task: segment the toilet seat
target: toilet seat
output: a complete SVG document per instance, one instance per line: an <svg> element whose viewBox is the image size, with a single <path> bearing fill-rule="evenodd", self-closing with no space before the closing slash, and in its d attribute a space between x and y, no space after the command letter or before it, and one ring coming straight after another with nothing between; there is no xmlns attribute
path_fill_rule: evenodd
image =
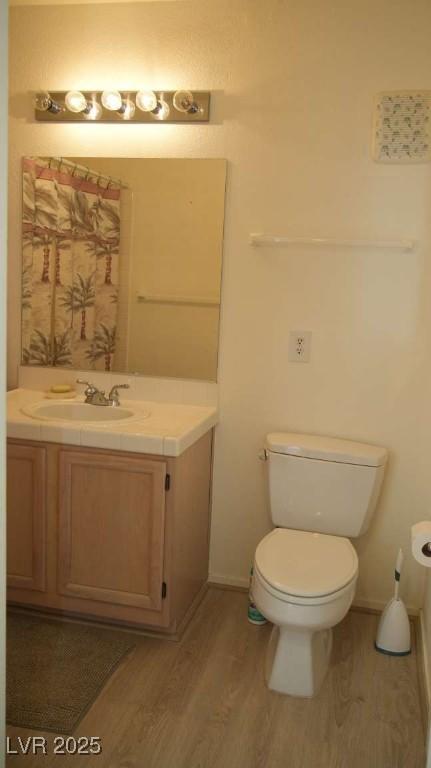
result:
<svg viewBox="0 0 431 768"><path fill-rule="evenodd" d="M343 587L327 595L316 597L308 597L293 595L276 589L267 582L255 563L254 567L255 579L260 582L262 589L266 592L269 597L274 598L282 603L305 607L322 606L325 604L331 603L343 597L343 595L350 593L352 586L356 583L357 575Z"/></svg>
<svg viewBox="0 0 431 768"><path fill-rule="evenodd" d="M261 579L266 590L279 599L288 602L306 605L329 602L337 595L350 588L352 581L356 580L358 571L358 560L357 555L350 541L346 538L297 530L277 528L267 535L258 545L255 556L255 572Z"/></svg>

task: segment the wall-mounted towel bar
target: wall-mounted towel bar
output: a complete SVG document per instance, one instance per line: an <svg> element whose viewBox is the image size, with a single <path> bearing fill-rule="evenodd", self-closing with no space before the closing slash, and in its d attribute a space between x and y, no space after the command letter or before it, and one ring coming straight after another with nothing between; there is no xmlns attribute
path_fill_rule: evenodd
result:
<svg viewBox="0 0 431 768"><path fill-rule="evenodd" d="M136 299L140 302L159 304L177 304L188 305L211 306L218 307L220 304L220 300L216 298L204 297L175 296L161 295L155 295L139 292Z"/></svg>
<svg viewBox="0 0 431 768"><path fill-rule="evenodd" d="M255 233L250 233L250 244L257 247L286 247L290 245L331 246L341 246L348 247L390 249L409 251L413 251L416 245L415 241L410 239L381 241L376 240L354 239L318 238L279 236L267 234Z"/></svg>

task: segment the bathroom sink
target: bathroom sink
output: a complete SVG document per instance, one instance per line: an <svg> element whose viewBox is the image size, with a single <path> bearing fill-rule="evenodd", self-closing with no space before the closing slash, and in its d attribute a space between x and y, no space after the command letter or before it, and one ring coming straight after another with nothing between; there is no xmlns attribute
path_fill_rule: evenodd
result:
<svg viewBox="0 0 431 768"><path fill-rule="evenodd" d="M60 402L55 403L39 403L21 409L23 413L35 419L46 420L56 420L76 422L114 422L122 420L130 419L136 416L135 412L125 407L99 406L92 405L81 402ZM138 415L141 418L149 414L141 413Z"/></svg>

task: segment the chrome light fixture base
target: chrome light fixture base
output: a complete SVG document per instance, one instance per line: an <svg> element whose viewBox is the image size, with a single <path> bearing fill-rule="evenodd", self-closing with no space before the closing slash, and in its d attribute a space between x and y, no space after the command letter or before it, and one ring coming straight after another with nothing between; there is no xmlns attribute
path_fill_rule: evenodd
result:
<svg viewBox="0 0 431 768"><path fill-rule="evenodd" d="M36 98L35 119L40 122L57 122L66 123L87 122L128 124L139 123L153 124L174 123L201 123L208 122L210 118L210 91L193 91L193 100L188 109L181 110L174 105L179 101L174 97L184 91L162 91L156 90L157 108L151 111L143 111L142 108L130 109L125 117L123 107L116 111L105 107L102 102L102 91L81 91L88 104L88 110L74 112L66 107L66 95L71 92L65 91L47 91L45 100ZM120 91L123 102L135 106L138 91L125 91ZM58 111L43 107L44 103L54 105ZM160 105L166 105L161 115ZM88 114L91 106L94 114Z"/></svg>

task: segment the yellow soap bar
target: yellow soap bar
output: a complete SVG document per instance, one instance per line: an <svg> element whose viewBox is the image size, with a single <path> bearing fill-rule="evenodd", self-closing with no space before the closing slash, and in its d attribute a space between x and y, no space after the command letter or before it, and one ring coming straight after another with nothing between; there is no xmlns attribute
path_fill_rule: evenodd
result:
<svg viewBox="0 0 431 768"><path fill-rule="evenodd" d="M69 384L59 384L51 386L50 391L54 393L67 393L71 391L73 387Z"/></svg>

